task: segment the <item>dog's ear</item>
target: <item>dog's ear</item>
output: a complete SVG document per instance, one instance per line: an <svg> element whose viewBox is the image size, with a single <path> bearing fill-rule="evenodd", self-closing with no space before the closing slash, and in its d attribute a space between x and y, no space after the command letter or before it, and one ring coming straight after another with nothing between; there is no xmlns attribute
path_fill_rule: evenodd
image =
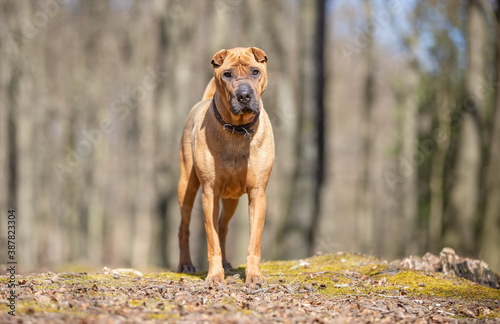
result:
<svg viewBox="0 0 500 324"><path fill-rule="evenodd" d="M264 51L258 48L254 47L251 48L251 49L257 62L262 63L267 62L268 59L267 56Z"/></svg>
<svg viewBox="0 0 500 324"><path fill-rule="evenodd" d="M211 61L211 65L212 64L214 68L220 67L222 64L227 54L227 50L223 49L224 50L221 50L214 55Z"/></svg>

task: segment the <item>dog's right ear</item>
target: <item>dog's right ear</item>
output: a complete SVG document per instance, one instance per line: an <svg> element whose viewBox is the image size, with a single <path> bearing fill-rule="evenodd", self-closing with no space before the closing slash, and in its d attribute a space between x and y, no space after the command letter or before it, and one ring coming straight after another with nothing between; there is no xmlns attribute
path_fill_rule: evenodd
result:
<svg viewBox="0 0 500 324"><path fill-rule="evenodd" d="M211 65L212 64L214 68L220 67L222 64L227 54L227 50L223 49L224 50L221 50L214 55L211 61Z"/></svg>

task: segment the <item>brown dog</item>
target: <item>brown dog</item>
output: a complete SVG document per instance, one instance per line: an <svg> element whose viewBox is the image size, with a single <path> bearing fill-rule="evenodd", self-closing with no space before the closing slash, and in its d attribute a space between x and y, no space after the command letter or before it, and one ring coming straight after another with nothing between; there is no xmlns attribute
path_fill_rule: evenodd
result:
<svg viewBox="0 0 500 324"><path fill-rule="evenodd" d="M207 239L209 268L206 282L211 285L224 282L224 269L228 270L233 269L226 258L225 247L228 224L236 209L239 197L246 193L249 198L250 240L247 255L246 282L247 286L254 286L265 282L260 270L261 250L261 237L265 218L266 202L265 191L275 157L273 132L269 118L263 107L261 96L267 86L267 55L260 49L252 47L222 50L214 55L211 62L214 68L214 77L208 85L201 101L194 106L188 116L183 133L180 148L180 158L181 172L178 188L178 196L182 217L179 233L180 259L178 271L191 273L195 271L190 255L189 246L189 223L194 200L200 184L202 188L202 201ZM222 201L222 211L219 219L219 201Z"/></svg>

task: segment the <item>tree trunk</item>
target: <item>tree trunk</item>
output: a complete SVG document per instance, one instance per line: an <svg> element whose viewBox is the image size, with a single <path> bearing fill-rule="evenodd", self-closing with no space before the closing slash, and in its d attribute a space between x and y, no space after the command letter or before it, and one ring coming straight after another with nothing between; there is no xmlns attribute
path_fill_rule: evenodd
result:
<svg viewBox="0 0 500 324"><path fill-rule="evenodd" d="M486 189L485 216L482 230L481 249L482 258L489 264L492 270L498 273L500 272L500 254L498 248L500 245L500 174L499 172L500 160L500 90L498 87L500 80L500 16L500 4L497 0L495 28L496 32L495 57L496 70L495 83L496 87L494 87L495 94L493 118L493 125L490 145L489 160L487 163L486 176Z"/></svg>
<svg viewBox="0 0 500 324"><path fill-rule="evenodd" d="M468 56L468 63L466 75L466 90L467 96L462 111L462 122L460 130L459 145L455 168L456 176L450 199L452 217L455 221L448 232L447 239L447 244L458 248L464 253L472 253L475 248L474 231L478 208L480 170L481 164L481 132L479 122L479 116L482 111L483 102L475 94L475 90L478 80L484 79L485 63L485 53L486 27L483 21L481 11L481 5L479 0L469 0L467 8L467 25L466 33Z"/></svg>
<svg viewBox="0 0 500 324"><path fill-rule="evenodd" d="M406 255L418 253L418 240L415 239L417 231L418 191L417 181L419 162L425 158L423 152L418 150L418 144L417 114L418 106L417 99L412 90L406 96L404 101L403 116L403 145L401 161L408 162L412 165L412 171L407 174L403 183L403 219L404 229L402 233L404 236L401 241L404 245L404 251L397 251ZM416 72L410 67L405 78L407 81L406 86L409 90L416 88L418 82Z"/></svg>
<svg viewBox="0 0 500 324"><path fill-rule="evenodd" d="M323 188L325 174L326 146L325 142L326 134L325 123L326 119L325 106L325 76L326 66L325 57L326 33L326 0L317 0L316 9L315 53L316 77L316 93L315 91L316 107L315 121L316 127L316 144L317 148L316 159L315 186L313 195L313 208L311 218L311 222L308 233L308 255L314 254L317 233L320 220Z"/></svg>
<svg viewBox="0 0 500 324"><path fill-rule="evenodd" d="M372 117L372 111L374 99L374 71L373 35L372 7L371 0L364 0L366 25L366 31L367 43L364 50L366 63L366 72L363 97L364 96L363 110L361 118L360 130L362 139L361 156L362 167L359 185L359 191L356 208L357 226L357 240L359 240L361 248L366 251L372 249L374 235L373 230L374 223L373 204L373 194L371 190L371 160L372 134L371 127L373 122Z"/></svg>
<svg viewBox="0 0 500 324"><path fill-rule="evenodd" d="M295 146L293 156L295 164L291 177L289 189L285 197L286 203L285 212L280 222L277 237L277 246L273 257L289 258L293 255L304 257L308 255L309 251L308 237L311 224L311 216L314 210L314 195L316 168L317 146L310 145L315 142L316 130L311 126L315 125L315 110L307 103L315 102L316 86L316 75L314 66L315 52L314 46L315 24L317 11L316 6L306 2L300 2L299 21L300 26L298 36L303 42L298 48L299 54L299 76L296 84L295 99L297 103L297 127L293 142Z"/></svg>
<svg viewBox="0 0 500 324"><path fill-rule="evenodd" d="M450 128L449 123L445 118L446 112L450 105L448 89L444 88L441 95L443 99L437 101L437 129L439 133L432 134L435 142L435 151L433 155L429 182L430 198L429 225L429 247L431 251L436 252L440 248L443 231L444 186L444 176L446 157L448 151L449 145Z"/></svg>

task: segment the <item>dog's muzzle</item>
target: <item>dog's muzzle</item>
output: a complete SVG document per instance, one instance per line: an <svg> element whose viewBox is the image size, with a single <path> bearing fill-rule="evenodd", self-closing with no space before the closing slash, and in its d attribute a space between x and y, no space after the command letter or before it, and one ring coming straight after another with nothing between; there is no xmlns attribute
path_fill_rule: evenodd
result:
<svg viewBox="0 0 500 324"><path fill-rule="evenodd" d="M243 83L238 86L237 90L236 90L232 99L231 110L232 113L237 116L244 113L256 115L259 111L259 102L256 98L254 90L251 88L249 84Z"/></svg>

